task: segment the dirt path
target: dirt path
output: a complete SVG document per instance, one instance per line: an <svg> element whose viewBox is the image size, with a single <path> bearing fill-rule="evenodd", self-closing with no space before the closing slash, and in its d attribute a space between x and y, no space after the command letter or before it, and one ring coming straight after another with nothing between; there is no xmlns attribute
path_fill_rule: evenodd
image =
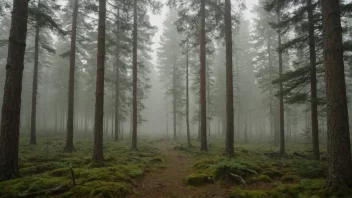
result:
<svg viewBox="0 0 352 198"><path fill-rule="evenodd" d="M155 144L155 147L157 147L165 158L166 158L167 166L166 168L153 171L146 173L142 181L138 182L138 186L133 189L134 193L128 196L130 198L142 197L149 198L195 198L202 197L206 198L211 197L225 197L229 190L228 188L224 188L220 187L216 183L198 187L192 187L184 185L183 180L186 176L192 173L192 166L197 161L190 156L181 155L178 150L176 151L167 145L171 145L166 141Z"/></svg>

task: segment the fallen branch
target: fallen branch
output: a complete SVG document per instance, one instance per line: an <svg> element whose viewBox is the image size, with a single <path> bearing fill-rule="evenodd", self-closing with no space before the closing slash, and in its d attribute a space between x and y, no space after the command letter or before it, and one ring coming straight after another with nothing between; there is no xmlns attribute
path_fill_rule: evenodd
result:
<svg viewBox="0 0 352 198"><path fill-rule="evenodd" d="M230 174L230 175L238 180L245 186L246 186L246 182L241 176L231 173Z"/></svg>
<svg viewBox="0 0 352 198"><path fill-rule="evenodd" d="M70 189L69 185L62 185L64 186L59 186L54 188L40 191L36 192L27 192L19 195L19 197L24 198L31 198L36 197L47 194L59 194L70 190Z"/></svg>

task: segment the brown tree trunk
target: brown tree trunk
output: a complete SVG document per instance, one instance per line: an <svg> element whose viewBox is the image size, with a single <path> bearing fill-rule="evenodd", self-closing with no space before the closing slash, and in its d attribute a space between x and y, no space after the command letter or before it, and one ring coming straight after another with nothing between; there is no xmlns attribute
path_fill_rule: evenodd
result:
<svg viewBox="0 0 352 198"><path fill-rule="evenodd" d="M327 104L328 136L328 150L329 162L327 187L334 188L342 188L347 187L352 188L352 172L351 151L349 127L349 122L347 106L346 89L343 54L341 18L341 14L339 1L333 0L324 0L322 4L323 18L323 28L324 58L326 82Z"/></svg>
<svg viewBox="0 0 352 198"><path fill-rule="evenodd" d="M248 143L248 138L247 123L247 119L248 117L247 112L247 108L244 110L246 111L245 116L245 121L244 136L244 142L247 143Z"/></svg>
<svg viewBox="0 0 352 198"><path fill-rule="evenodd" d="M313 156L315 160L320 160L319 143L319 136L318 121L317 100L317 89L316 68L316 61L315 40L313 10L312 0L307 0L307 4L309 31L309 43L310 59L310 63L311 71L310 69L311 81L311 111L312 133L313 155Z"/></svg>
<svg viewBox="0 0 352 198"><path fill-rule="evenodd" d="M279 100L280 106L280 150L280 155L285 155L286 151L285 150L285 134L284 115L284 106L283 89L283 85L281 81L280 82L279 88L280 90ZM281 31L279 28L278 33L278 43L279 63L279 76L281 77L283 73L283 63L281 45ZM280 1L277 1L277 15L278 23L280 23L281 19L281 14L280 10L281 8Z"/></svg>
<svg viewBox="0 0 352 198"><path fill-rule="evenodd" d="M201 24L200 35L200 107L201 105L200 112L200 126L200 133L201 145L200 150L202 151L206 151L208 150L207 143L207 139L206 128L207 124L206 109L206 48L205 27L205 0L201 0L200 15Z"/></svg>
<svg viewBox="0 0 352 198"><path fill-rule="evenodd" d="M120 106L119 99L119 87L120 75L119 71L120 57L120 19L119 9L118 8L117 23L117 41L116 50L116 62L115 69L116 75L115 94L115 126L114 135L115 141L118 141L119 139L119 104Z"/></svg>
<svg viewBox="0 0 352 198"><path fill-rule="evenodd" d="M13 0L13 6L11 28L9 37L8 56L6 67L6 78L4 88L4 94L1 114L0 137L0 180L6 180L15 178L19 176L18 158L19 146L19 131L20 123L21 103L22 81L24 65L24 58L26 42L28 11L28 0Z"/></svg>
<svg viewBox="0 0 352 198"><path fill-rule="evenodd" d="M275 126L274 128L275 123L274 119L274 115L273 104L274 106L273 99L273 87L272 83L269 83L269 114L270 134L273 139L274 139L274 143L276 143ZM273 80L272 73L273 75L272 64L271 48L270 35L268 32L267 49L268 53L269 71L269 78L271 82Z"/></svg>
<svg viewBox="0 0 352 198"><path fill-rule="evenodd" d="M39 57L39 39L40 31L39 22L39 18L37 15L36 19L35 36L35 43L34 62L33 80L32 85L32 98L31 127L31 132L29 145L30 144L34 145L37 144L36 137L36 122L37 106L38 78ZM38 2L38 10L40 6L41 5L40 0Z"/></svg>
<svg viewBox="0 0 352 198"><path fill-rule="evenodd" d="M177 119L176 100L176 54L175 49L174 47L173 62L173 70L172 74L173 86L172 91L173 97L172 95L173 105L173 139L176 140L177 138L177 131L176 133L177 127Z"/></svg>
<svg viewBox="0 0 352 198"><path fill-rule="evenodd" d="M235 156L234 155L234 117L233 96L233 70L232 65L233 67L232 58L232 32L231 9L231 1L229 0L225 0L225 17L226 37L226 127L227 125L226 134L226 154L231 157Z"/></svg>
<svg viewBox="0 0 352 198"><path fill-rule="evenodd" d="M132 106L133 110L133 119L132 126L133 124L132 135L132 150L137 150L137 38L138 34L137 23L137 0L134 0L134 13L133 32L133 79L133 96L132 102L133 102Z"/></svg>
<svg viewBox="0 0 352 198"><path fill-rule="evenodd" d="M58 131L58 127L57 129L58 125L58 112L57 103L55 106L55 133L59 132Z"/></svg>
<svg viewBox="0 0 352 198"><path fill-rule="evenodd" d="M189 46L188 41L187 39L186 46L186 121L187 139L188 147L192 147L191 139L190 135L190 131L189 114Z"/></svg>
<svg viewBox="0 0 352 198"><path fill-rule="evenodd" d="M74 126L73 122L74 116L74 94L75 72L76 50L77 25L78 9L78 4L79 0L75 0L74 4L73 13L72 25L71 40L70 68L69 73L69 79L68 106L67 127L66 144L64 150L64 152L72 152L74 151L73 140L73 132Z"/></svg>
<svg viewBox="0 0 352 198"><path fill-rule="evenodd" d="M99 11L98 34L98 43L97 66L96 92L95 116L94 129L94 147L93 160L99 160L97 161L103 160L103 136L104 102L104 93L105 59L105 31L106 9L106 0L99 0Z"/></svg>

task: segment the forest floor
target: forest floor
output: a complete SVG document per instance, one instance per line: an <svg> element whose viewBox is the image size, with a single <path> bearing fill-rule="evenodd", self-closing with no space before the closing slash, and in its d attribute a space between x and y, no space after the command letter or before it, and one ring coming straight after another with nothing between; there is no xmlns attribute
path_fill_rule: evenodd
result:
<svg viewBox="0 0 352 198"><path fill-rule="evenodd" d="M75 153L63 153L65 139L64 134L38 134L38 145L28 145L29 139L28 135L21 134L19 154L19 165L21 177L16 179L0 182L0 198L15 197L52 197L73 198L92 197L165 198L197 198L224 197L247 198L309 198L352 197L351 191L332 194L323 188L326 181L327 165L326 150L322 147L321 162L311 160L311 149L309 144L287 143L287 156L281 157L277 155L278 147L261 142L247 144L235 143L235 158L228 158L223 155L224 148L223 140L212 138L208 143L209 152L199 152L199 142L192 140L193 147L189 149L183 141L178 142L165 138L140 138L138 145L139 151L131 151L129 139L116 142L107 137L104 141L104 161L98 163L91 160L93 149L93 139L92 135L76 134L74 143Z"/></svg>
<svg viewBox="0 0 352 198"><path fill-rule="evenodd" d="M207 197L225 197L229 192L231 188L230 186L222 187L215 183L209 184L205 184L201 186L193 187L185 184L184 180L188 175L192 174L194 170L193 166L197 161L194 156L186 155L175 149L170 147L170 141L166 140L163 140L158 142L154 145L160 152L165 159L166 163L167 164L165 168L150 172L147 172L142 179L138 182L138 186L133 189L134 194L129 195L128 197L131 198L143 197L148 198L175 198L182 197L186 198Z"/></svg>

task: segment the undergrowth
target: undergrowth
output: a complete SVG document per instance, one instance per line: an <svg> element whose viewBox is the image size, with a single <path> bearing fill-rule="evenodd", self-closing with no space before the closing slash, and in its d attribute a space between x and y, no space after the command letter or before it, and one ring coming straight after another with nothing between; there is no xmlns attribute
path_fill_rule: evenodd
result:
<svg viewBox="0 0 352 198"><path fill-rule="evenodd" d="M264 197L273 198L301 198L310 197L314 198L337 197L344 197L344 193L351 193L346 191L341 194L337 195L324 189L324 185L326 181L327 169L327 161L322 161L318 162L310 159L309 156L308 148L303 145L291 145L295 148L288 149L288 155L284 158L276 157L274 158L267 154L273 153L277 148L270 148L266 145L252 145L246 144L239 147L235 147L235 158L229 158L218 155L224 151L223 144L214 142L211 152L197 155L197 147L186 150L182 152L196 157L200 160L194 166L194 173L184 178L187 185L200 185L211 182L217 182L233 186L230 197L243 198L260 198ZM305 153L301 155L309 157L305 158L294 155L294 152Z"/></svg>
<svg viewBox="0 0 352 198"><path fill-rule="evenodd" d="M125 142L104 141L104 156L105 160L102 162L92 162L91 157L93 150L93 144L92 139L82 139L74 142L76 152L70 153L63 153L64 143L64 138L56 137L46 140L41 137L38 138L38 146L28 145L28 138L21 138L20 146L19 163L21 178L0 182L0 197L16 197L26 193L37 192L54 188L61 186L68 186L70 190L55 196L58 197L124 197L134 184L133 180L142 176L147 171L164 166L165 161L156 149L141 143L138 151L131 151L129 142ZM73 186L72 175L70 171L71 167L74 173L76 186ZM53 197L49 194L45 194L41 197Z"/></svg>

